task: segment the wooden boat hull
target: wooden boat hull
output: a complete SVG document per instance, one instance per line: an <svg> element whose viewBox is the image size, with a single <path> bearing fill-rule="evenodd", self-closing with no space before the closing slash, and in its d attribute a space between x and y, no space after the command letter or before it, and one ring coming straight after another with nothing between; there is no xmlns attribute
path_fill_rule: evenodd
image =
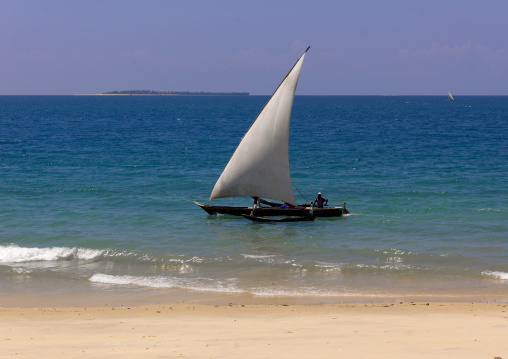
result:
<svg viewBox="0 0 508 359"><path fill-rule="evenodd" d="M289 209L277 207L261 207L254 210L254 215L257 217L289 216L298 217L304 217L310 214L310 207L289 208ZM238 216L251 215L252 211L252 207L228 206L213 206L197 202L193 202L211 215L218 214L225 214ZM333 206L327 206L323 208L313 208L313 215L317 217L338 217L350 213L342 206L335 205Z"/></svg>

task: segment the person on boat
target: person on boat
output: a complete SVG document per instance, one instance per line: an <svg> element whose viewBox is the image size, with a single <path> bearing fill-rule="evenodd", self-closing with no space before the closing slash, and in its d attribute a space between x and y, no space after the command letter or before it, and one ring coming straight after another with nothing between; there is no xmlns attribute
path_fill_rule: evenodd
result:
<svg viewBox="0 0 508 359"><path fill-rule="evenodd" d="M328 204L328 199L324 197L322 197L321 192L318 192L318 194L314 202L313 201L313 206L315 206L318 208L323 208L323 206Z"/></svg>

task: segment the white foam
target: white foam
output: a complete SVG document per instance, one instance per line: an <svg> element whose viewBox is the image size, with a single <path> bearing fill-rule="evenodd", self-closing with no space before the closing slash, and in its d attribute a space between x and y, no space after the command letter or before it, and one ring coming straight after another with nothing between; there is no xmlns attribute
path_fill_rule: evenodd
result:
<svg viewBox="0 0 508 359"><path fill-rule="evenodd" d="M508 273L504 272L494 271L484 271L486 272L482 272L482 274L495 278L495 279L508 280Z"/></svg>
<svg viewBox="0 0 508 359"><path fill-rule="evenodd" d="M18 267L13 267L12 269L14 273L23 274L28 274L32 273L32 270L30 269Z"/></svg>
<svg viewBox="0 0 508 359"><path fill-rule="evenodd" d="M259 259L263 259L272 258L276 256L274 255L257 255L245 254L241 254L244 258Z"/></svg>
<svg viewBox="0 0 508 359"><path fill-rule="evenodd" d="M343 217L346 217L360 215L357 213L347 213L343 214Z"/></svg>
<svg viewBox="0 0 508 359"><path fill-rule="evenodd" d="M386 263L401 263L403 262L403 258L397 256L394 256L386 258Z"/></svg>
<svg viewBox="0 0 508 359"><path fill-rule="evenodd" d="M495 212L501 212L502 210L498 208L480 208L476 210L478 210L478 211Z"/></svg>
<svg viewBox="0 0 508 359"><path fill-rule="evenodd" d="M77 259L88 260L92 260L103 254L105 252L102 250L98 250L81 248L77 248L76 250L75 248L75 252Z"/></svg>
<svg viewBox="0 0 508 359"><path fill-rule="evenodd" d="M352 297L356 296L371 297L375 297L380 296L377 294L370 294L358 292L336 291L326 291L318 290L315 288L300 288L299 290L285 289L267 289L257 288L253 290L252 294L256 296L271 297L276 297L280 296L287 297Z"/></svg>
<svg viewBox="0 0 508 359"><path fill-rule="evenodd" d="M116 276L104 274L98 273L100 274L94 274L90 279L91 282L107 284L128 285L134 284L140 286L145 286L157 288L172 288L175 284L164 278L158 277L150 278L129 276L125 275L121 276Z"/></svg>
<svg viewBox="0 0 508 359"><path fill-rule="evenodd" d="M90 277L89 281L96 283L116 285L132 285L153 288L176 288L199 291L234 293L242 293L244 291L237 288L235 284L236 279L232 278L224 281L216 281L205 278L186 278L164 277L145 277L122 275L117 276L99 273Z"/></svg>
<svg viewBox="0 0 508 359"><path fill-rule="evenodd" d="M321 262L317 262L316 265L317 268L322 270L326 272L338 272L342 271L342 264L333 263Z"/></svg>
<svg viewBox="0 0 508 359"><path fill-rule="evenodd" d="M0 246L0 263L17 263L39 261L50 261L63 260L75 258L76 259L91 260L101 255L105 251L79 248L58 247L38 248L22 247L15 245L9 245L7 246Z"/></svg>

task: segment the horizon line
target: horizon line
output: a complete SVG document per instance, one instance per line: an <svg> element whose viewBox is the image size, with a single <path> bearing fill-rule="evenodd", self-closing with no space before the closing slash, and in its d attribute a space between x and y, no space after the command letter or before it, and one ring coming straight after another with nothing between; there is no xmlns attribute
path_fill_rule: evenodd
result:
<svg viewBox="0 0 508 359"><path fill-rule="evenodd" d="M198 93L194 94L146 94L106 94L102 93L92 94L81 94L76 94L0 94L0 96L160 96L158 95L165 96L212 96L207 94L199 95ZM448 97L447 93L442 94L297 94L294 96L369 96L392 97L413 96L411 97L424 96L440 96ZM508 96L508 94L462 94L453 94L454 97L459 96ZM251 94L247 95L243 95L240 97L259 96L271 96L271 94ZM213 97L221 97L222 92L218 93ZM223 96L233 96L231 95L226 95L227 93Z"/></svg>

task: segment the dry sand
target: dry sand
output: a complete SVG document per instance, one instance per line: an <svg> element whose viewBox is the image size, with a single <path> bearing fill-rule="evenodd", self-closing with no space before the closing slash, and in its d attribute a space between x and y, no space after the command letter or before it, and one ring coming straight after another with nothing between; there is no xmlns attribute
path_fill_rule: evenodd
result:
<svg viewBox="0 0 508 359"><path fill-rule="evenodd" d="M226 358L488 358L508 358L508 303L415 303L363 304L310 305L238 305L224 306L175 304L126 307L19 308L0 308L0 358Z"/></svg>

